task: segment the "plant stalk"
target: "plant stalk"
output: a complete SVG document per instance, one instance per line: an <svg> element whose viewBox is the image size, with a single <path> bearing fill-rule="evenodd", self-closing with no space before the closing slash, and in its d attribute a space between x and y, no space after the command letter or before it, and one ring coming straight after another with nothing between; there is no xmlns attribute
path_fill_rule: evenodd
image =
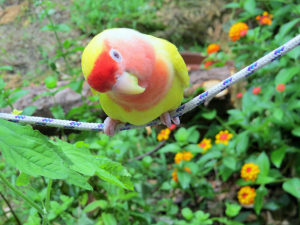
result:
<svg viewBox="0 0 300 225"><path fill-rule="evenodd" d="M21 223L19 219L15 213L9 202L0 191L0 195L6 203L7 205L10 209L10 211L13 215L14 216L16 221L18 225L21 225Z"/></svg>
<svg viewBox="0 0 300 225"><path fill-rule="evenodd" d="M28 203L38 211L43 217L46 216L46 213L35 203L29 198L16 188L10 183L8 181L5 177L3 173L1 171L0 174L0 179L13 191L20 197Z"/></svg>

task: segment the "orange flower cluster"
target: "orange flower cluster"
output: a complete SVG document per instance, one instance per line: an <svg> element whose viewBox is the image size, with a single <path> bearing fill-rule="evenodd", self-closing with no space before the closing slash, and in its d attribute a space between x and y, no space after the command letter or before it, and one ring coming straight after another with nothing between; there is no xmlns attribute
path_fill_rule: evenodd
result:
<svg viewBox="0 0 300 225"><path fill-rule="evenodd" d="M166 140L168 139L171 132L172 131L168 128L164 129L160 130L162 131L157 135L157 140L159 141Z"/></svg>
<svg viewBox="0 0 300 225"><path fill-rule="evenodd" d="M244 164L242 168L241 169L241 177L244 178L245 181L250 181L248 180L254 181L257 177L257 175L260 171L259 166L251 162L249 163Z"/></svg>
<svg viewBox="0 0 300 225"><path fill-rule="evenodd" d="M190 161L193 156L193 154L189 152L179 152L178 154L177 152L174 159L176 164L179 164L182 160L186 161Z"/></svg>
<svg viewBox="0 0 300 225"><path fill-rule="evenodd" d="M256 195L255 189L250 187L251 186L247 186L243 187L239 190L238 195L238 199L241 204L248 205L252 205L254 203L254 199Z"/></svg>
<svg viewBox="0 0 300 225"><path fill-rule="evenodd" d="M283 92L285 89L285 84L278 84L276 88L279 92Z"/></svg>
<svg viewBox="0 0 300 225"><path fill-rule="evenodd" d="M261 88L260 87L257 87L253 88L252 92L254 95L258 95L261 91Z"/></svg>
<svg viewBox="0 0 300 225"><path fill-rule="evenodd" d="M256 19L260 25L270 25L272 24L272 20L273 16L272 14L267 14L269 13L265 11L262 16L257 16Z"/></svg>
<svg viewBox="0 0 300 225"><path fill-rule="evenodd" d="M235 42L236 41L240 39L240 37L242 37L246 35L249 29L248 25L242 22L241 22L234 24L230 29L229 34L229 38L230 36L231 40Z"/></svg>
<svg viewBox="0 0 300 225"><path fill-rule="evenodd" d="M176 182L178 182L177 169L175 168L172 174L172 179ZM186 167L183 169L189 173L191 173L191 170L187 167Z"/></svg>
<svg viewBox="0 0 300 225"><path fill-rule="evenodd" d="M197 145L202 148L204 152L201 154L203 154L209 149L212 147L211 143L211 139L207 139L205 138Z"/></svg>
<svg viewBox="0 0 300 225"><path fill-rule="evenodd" d="M216 135L216 139L215 143L218 144L218 143L222 143L226 145L228 145L228 141L233 137L233 134L229 133L228 130L224 130L226 131L221 131Z"/></svg>
<svg viewBox="0 0 300 225"><path fill-rule="evenodd" d="M220 50L220 46L217 44L210 44L207 48L207 53L210 54L216 52L218 52Z"/></svg>

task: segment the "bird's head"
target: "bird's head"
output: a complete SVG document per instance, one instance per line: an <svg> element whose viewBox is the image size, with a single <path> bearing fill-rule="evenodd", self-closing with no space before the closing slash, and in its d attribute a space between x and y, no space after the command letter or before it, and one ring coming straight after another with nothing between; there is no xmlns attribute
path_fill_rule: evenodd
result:
<svg viewBox="0 0 300 225"><path fill-rule="evenodd" d="M101 93L110 92L133 95L143 93L146 88L154 67L155 57L154 49L144 35L134 30L123 28L112 29L106 30L94 37L86 47L82 56L82 69L85 77L91 88Z"/></svg>

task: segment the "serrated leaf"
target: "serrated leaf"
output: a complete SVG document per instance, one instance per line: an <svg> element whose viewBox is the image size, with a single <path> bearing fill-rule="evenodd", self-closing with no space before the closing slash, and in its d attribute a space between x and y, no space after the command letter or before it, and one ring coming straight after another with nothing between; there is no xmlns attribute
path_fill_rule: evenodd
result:
<svg viewBox="0 0 300 225"><path fill-rule="evenodd" d="M133 185L129 185L129 187L127 184L128 187L125 186L125 184L114 176L106 171L102 169L98 168L96 170L96 175L100 177L102 179L118 186L123 188L133 190ZM125 179L122 181L126 181Z"/></svg>
<svg viewBox="0 0 300 225"><path fill-rule="evenodd" d="M84 189L92 191L93 189L93 188L87 181L83 176L76 172L72 170L69 170L69 178L68 176L67 181L75 185Z"/></svg>
<svg viewBox="0 0 300 225"><path fill-rule="evenodd" d="M54 145L48 141L49 140L38 131L33 130L31 126L22 126L0 119L0 148L6 161L21 171L35 177L40 176L44 176L53 179L66 179L68 176L68 170L63 164L63 160L55 152L60 150Z"/></svg>
<svg viewBox="0 0 300 225"><path fill-rule="evenodd" d="M300 199L300 179L295 177L293 178L288 180L284 182L282 186L284 190L297 198Z"/></svg>
<svg viewBox="0 0 300 225"><path fill-rule="evenodd" d="M21 172L16 181L16 184L19 186L25 185L29 184L30 180L29 182L30 177L29 175L21 171Z"/></svg>

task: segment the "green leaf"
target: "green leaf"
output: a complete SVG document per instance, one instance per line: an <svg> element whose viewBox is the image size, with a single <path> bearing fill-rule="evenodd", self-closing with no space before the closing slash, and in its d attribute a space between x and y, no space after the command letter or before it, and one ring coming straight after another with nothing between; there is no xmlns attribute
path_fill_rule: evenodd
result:
<svg viewBox="0 0 300 225"><path fill-rule="evenodd" d="M104 223L104 225L117 225L117 222L114 216L112 215L114 214L107 213L103 213L102 212L101 217Z"/></svg>
<svg viewBox="0 0 300 225"><path fill-rule="evenodd" d="M225 167L222 163L222 165L220 165L219 170L220 176L221 174L222 179L224 182L227 181L227 180L232 174L235 170L233 170L230 168L226 166Z"/></svg>
<svg viewBox="0 0 300 225"><path fill-rule="evenodd" d="M258 184L266 184L271 183L275 181L275 178L267 176L261 175L259 174L255 183Z"/></svg>
<svg viewBox="0 0 300 225"><path fill-rule="evenodd" d="M67 181L75 185L84 189L92 191L93 189L93 188L86 180L83 176L76 172L72 170L69 170L69 178L68 176Z"/></svg>
<svg viewBox="0 0 300 225"><path fill-rule="evenodd" d="M150 166L153 161L152 157L148 155L144 157L143 157L142 161L142 165L147 168Z"/></svg>
<svg viewBox="0 0 300 225"><path fill-rule="evenodd" d="M226 202L225 205L226 203L226 212L225 210L226 215L230 217L234 217L239 214L240 211L242 207L239 204L235 203L229 204L231 203Z"/></svg>
<svg viewBox="0 0 300 225"><path fill-rule="evenodd" d="M296 19L295 19L283 25L281 25L281 26L278 33L275 37L275 40L282 40L287 34L300 20L300 18Z"/></svg>
<svg viewBox="0 0 300 225"><path fill-rule="evenodd" d="M222 154L221 151L211 151L207 153L202 156L201 157L197 162L197 163L199 166L203 166L208 160L216 158L214 159L216 159L220 158Z"/></svg>
<svg viewBox="0 0 300 225"><path fill-rule="evenodd" d="M282 186L285 191L299 199L300 199L300 179L295 177L293 178L288 180L284 182Z"/></svg>
<svg viewBox="0 0 300 225"><path fill-rule="evenodd" d="M233 3L229 3L224 6L226 8L240 8L241 7L239 3L231 2Z"/></svg>
<svg viewBox="0 0 300 225"><path fill-rule="evenodd" d="M28 106L24 108L22 114L23 115L31 116L35 111L37 107L38 106Z"/></svg>
<svg viewBox="0 0 300 225"><path fill-rule="evenodd" d="M251 14L252 16L254 13L254 12L256 5L255 0L246 0L244 6L243 5L244 10Z"/></svg>
<svg viewBox="0 0 300 225"><path fill-rule="evenodd" d="M187 141L191 142L192 143L197 143L200 137L200 135L199 131L196 130L197 126L193 126L187 129L188 136Z"/></svg>
<svg viewBox="0 0 300 225"><path fill-rule="evenodd" d="M247 133L243 134L242 133L238 135L237 140L236 150L238 154L239 155L246 152L248 148L249 142L249 137Z"/></svg>
<svg viewBox="0 0 300 225"><path fill-rule="evenodd" d="M39 30L44 31L50 31L54 30L54 27L51 25L49 24L44 26Z"/></svg>
<svg viewBox="0 0 300 225"><path fill-rule="evenodd" d="M55 119L64 119L65 117L65 115L63 109L61 105L55 105L57 106L50 107L50 111L51 111Z"/></svg>
<svg viewBox="0 0 300 225"><path fill-rule="evenodd" d="M273 151L271 154L271 160L274 165L278 168L280 168L281 163L284 158L286 152L287 146L282 146L282 147L278 149Z"/></svg>
<svg viewBox="0 0 300 225"><path fill-rule="evenodd" d="M0 91L4 89L3 88L7 85L6 84L2 78L0 76Z"/></svg>
<svg viewBox="0 0 300 225"><path fill-rule="evenodd" d="M187 208L183 208L181 211L182 216L187 220L191 220L192 219L194 215L191 209L186 207Z"/></svg>
<svg viewBox="0 0 300 225"><path fill-rule="evenodd" d="M66 24L60 24L54 28L58 31L66 32L70 32L71 28Z"/></svg>
<svg viewBox="0 0 300 225"><path fill-rule="evenodd" d="M278 120L281 120L283 116L283 114L284 114L282 109L280 108L276 108L273 113L274 118Z"/></svg>
<svg viewBox="0 0 300 225"><path fill-rule="evenodd" d="M279 84L285 84L290 81L293 77L294 76L297 74L299 74L299 68L297 67L291 67L289 68L285 68L281 69L277 75L276 74L275 81L275 85L277 86Z"/></svg>
<svg viewBox="0 0 300 225"><path fill-rule="evenodd" d="M189 144L191 145L187 145L184 149L185 150L192 153L194 156L198 153L202 153L203 151L203 149L196 144Z"/></svg>
<svg viewBox="0 0 300 225"><path fill-rule="evenodd" d="M82 91L83 84L84 80L82 79L79 80L74 82L69 83L68 85L71 89L80 94Z"/></svg>
<svg viewBox="0 0 300 225"><path fill-rule="evenodd" d="M170 144L166 145L159 150L158 153L166 153L171 152L176 153L180 151L181 151L181 147L177 144L175 143Z"/></svg>
<svg viewBox="0 0 300 225"><path fill-rule="evenodd" d="M89 212L99 207L103 209L105 209L107 205L107 201L103 200L96 200L98 201L94 201L89 204L84 208L83 212Z"/></svg>
<svg viewBox="0 0 300 225"><path fill-rule="evenodd" d="M217 113L217 112L215 109L209 112L202 113L201 116L206 119L210 120L214 119Z"/></svg>
<svg viewBox="0 0 300 225"><path fill-rule="evenodd" d="M233 170L236 170L236 159L232 156L226 156L223 158L223 162L225 166Z"/></svg>
<svg viewBox="0 0 300 225"><path fill-rule="evenodd" d="M288 4L282 7L277 8L273 15L274 18L279 18L280 16L288 14L292 9L292 4Z"/></svg>
<svg viewBox="0 0 300 225"><path fill-rule="evenodd" d="M267 188L264 187L264 185L260 185L260 187L254 192L256 192L256 196L254 200L254 207L256 214L258 214L259 216L262 207L263 205L263 198L268 192Z"/></svg>
<svg viewBox="0 0 300 225"><path fill-rule="evenodd" d="M269 159L265 152L263 152L257 157L256 162L256 163L259 167L260 173L258 174L265 176L267 176L269 172L270 168L270 164Z"/></svg>
<svg viewBox="0 0 300 225"><path fill-rule="evenodd" d="M56 87L57 87L57 80L55 76L48 76L44 81L46 86L48 89L52 89Z"/></svg>
<svg viewBox="0 0 300 225"><path fill-rule="evenodd" d="M63 46L65 49L69 49L69 48L71 44L72 43L68 40L65 40L63 44Z"/></svg>
<svg viewBox="0 0 300 225"><path fill-rule="evenodd" d="M287 109L289 110L298 109L300 108L300 100L295 100L297 101L294 101L290 104L289 104Z"/></svg>
<svg viewBox="0 0 300 225"><path fill-rule="evenodd" d="M30 183L30 176L27 174L21 171L21 172L16 181L16 184L19 186L26 185Z"/></svg>
<svg viewBox="0 0 300 225"><path fill-rule="evenodd" d="M186 171L185 170L183 171L178 170L177 172L178 180L182 187L184 189L188 188L191 181L191 175Z"/></svg>
<svg viewBox="0 0 300 225"><path fill-rule="evenodd" d="M300 127L296 127L298 128L295 128L291 131L294 136L296 136L300 137Z"/></svg>
<svg viewBox="0 0 300 225"><path fill-rule="evenodd" d="M9 100L11 104L15 103L16 101L24 96L30 92L27 90L19 90L15 92L10 96Z"/></svg>
<svg viewBox="0 0 300 225"><path fill-rule="evenodd" d="M3 70L8 70L12 71L13 69L13 67L11 66L0 66L0 71Z"/></svg>
<svg viewBox="0 0 300 225"><path fill-rule="evenodd" d="M41 134L40 132L33 130L31 126L22 126L0 119L0 148L5 159L9 163L21 171L35 177L40 176L44 176L53 179L66 179L68 176L68 170L63 164L63 160L57 155L56 150L58 153L59 149L56 146L49 142L46 137Z"/></svg>
<svg viewBox="0 0 300 225"><path fill-rule="evenodd" d="M164 181L160 188L162 190L171 190L172 188L172 187L169 181L165 181L165 183Z"/></svg>
<svg viewBox="0 0 300 225"><path fill-rule="evenodd" d="M174 135L175 139L180 142L182 142L187 141L188 135L188 133L186 129L182 127L181 128L177 130L177 131Z"/></svg>

